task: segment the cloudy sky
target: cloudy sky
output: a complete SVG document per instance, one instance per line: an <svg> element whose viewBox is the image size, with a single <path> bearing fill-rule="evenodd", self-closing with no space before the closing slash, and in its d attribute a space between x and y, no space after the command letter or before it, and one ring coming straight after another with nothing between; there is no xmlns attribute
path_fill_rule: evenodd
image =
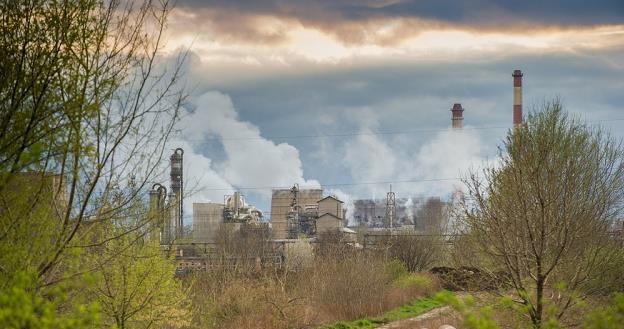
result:
<svg viewBox="0 0 624 329"><path fill-rule="evenodd" d="M218 1L180 0L170 17L165 55L173 59L182 51L189 51L184 66L190 96L175 144L185 148L186 185L195 188L190 201L223 201L223 195L239 189L261 209L269 209L270 187L300 186L321 186L344 199L384 197L391 181L397 196L447 196L462 185L456 180L470 170L492 162L512 119L512 70L521 69L524 74L524 108L526 112L558 96L567 110L623 139L624 122L624 1L536 1L358 0L298 0ZM461 103L465 109L464 129L460 132L449 130L452 103Z"/></svg>

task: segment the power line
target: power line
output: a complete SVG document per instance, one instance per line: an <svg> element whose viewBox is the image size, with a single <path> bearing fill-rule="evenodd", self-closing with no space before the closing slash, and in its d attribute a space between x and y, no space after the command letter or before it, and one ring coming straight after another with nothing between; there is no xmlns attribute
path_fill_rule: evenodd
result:
<svg viewBox="0 0 624 329"><path fill-rule="evenodd" d="M319 134L297 135L285 135L250 137L231 137L227 136L219 138L215 136L208 136L207 139L217 139L223 141L242 141L263 140L286 139L302 139L325 138L342 137L365 136L401 135L424 133L431 133L449 131L459 132L473 130L509 129L512 125L495 125L493 126L485 126L465 127L458 129L449 127L447 128L421 129L402 131L355 132L341 133ZM617 119L609 119L585 121L588 123L600 123L618 121L624 121L624 117ZM203 144L211 142L204 139L193 139L185 138L184 140L188 142L192 142L196 144Z"/></svg>
<svg viewBox="0 0 624 329"><path fill-rule="evenodd" d="M255 137L233 137L211 138L214 139L218 139L224 141L234 141L257 140L292 139L302 139L323 138L342 137L365 136L388 135L398 135L422 133L429 133L447 131L461 131L453 128L437 128L435 129L424 129L404 131L357 132L342 133L324 134L294 135ZM510 126L484 126L482 127L466 127L461 130L477 130L500 129L507 129L512 127ZM200 144L210 142L203 139L185 139L185 141L194 142Z"/></svg>
<svg viewBox="0 0 624 329"><path fill-rule="evenodd" d="M448 181L457 181L462 178L433 178L431 179L422 179L406 180L386 181L364 182L339 183L323 184L319 187L310 187L310 189L319 189L325 187L354 186L363 185L377 185L388 184L411 183L433 182ZM198 191L221 191L244 190L276 190L289 189L293 186L256 186L254 187L244 187L222 188L206 188L198 189ZM301 187L301 189L308 189L305 187Z"/></svg>

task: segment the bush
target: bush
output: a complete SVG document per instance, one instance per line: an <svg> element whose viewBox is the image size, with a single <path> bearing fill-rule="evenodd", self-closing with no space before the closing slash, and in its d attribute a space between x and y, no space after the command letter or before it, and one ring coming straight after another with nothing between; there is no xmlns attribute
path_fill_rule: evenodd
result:
<svg viewBox="0 0 624 329"><path fill-rule="evenodd" d="M620 329L624 323L624 293L615 293L612 304L604 308L600 308L589 314L585 321L584 328L591 329Z"/></svg>
<svg viewBox="0 0 624 329"><path fill-rule="evenodd" d="M193 286L191 290L196 311L193 322L196 328L296 328L316 326L341 320L349 320L371 316L378 316L388 310L402 305L419 297L432 294L439 286L434 276L409 273L401 261L393 260L389 261L383 255L356 249L327 239L315 247L316 254L312 258L304 241L297 242L289 252L301 257L302 262L285 263L286 267L264 268L259 271L231 271L226 268L222 270L216 268L209 272L196 273L195 277L185 279ZM341 248L331 248L334 243Z"/></svg>
<svg viewBox="0 0 624 329"><path fill-rule="evenodd" d="M413 272L426 271L441 257L444 242L442 238L434 235L429 236L399 235L391 237L387 243L389 244L388 253L391 258L399 260L404 263L408 271Z"/></svg>
<svg viewBox="0 0 624 329"><path fill-rule="evenodd" d="M318 263L302 276L304 288L321 314L324 319L336 320L341 319L351 319L373 314L378 314L384 310L384 302L383 297L392 278L383 261L372 257L362 257L340 260L329 259Z"/></svg>

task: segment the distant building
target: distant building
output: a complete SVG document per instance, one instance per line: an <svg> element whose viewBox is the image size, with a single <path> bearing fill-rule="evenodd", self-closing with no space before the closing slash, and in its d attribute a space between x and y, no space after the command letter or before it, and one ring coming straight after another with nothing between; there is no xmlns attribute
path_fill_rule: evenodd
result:
<svg viewBox="0 0 624 329"><path fill-rule="evenodd" d="M318 217L316 221L316 232L317 234L328 231L342 230L346 226L345 221L342 201L333 196L328 196L318 201Z"/></svg>
<svg viewBox="0 0 624 329"><path fill-rule="evenodd" d="M397 198L394 228L399 229L408 228L423 232L438 230L445 225L448 219L448 210L449 204L438 197L423 198ZM353 201L353 219L356 225L371 228L376 228L380 229L385 227L386 204L386 199L364 199Z"/></svg>
<svg viewBox="0 0 624 329"><path fill-rule="evenodd" d="M192 236L194 242L206 243L215 241L217 232L220 226L223 222L223 218L224 204L214 203L193 203L193 231Z"/></svg>
<svg viewBox="0 0 624 329"><path fill-rule="evenodd" d="M319 216L326 214L331 214L340 219L344 219L343 205L342 201L333 196L328 196L318 201L318 212Z"/></svg>
<svg viewBox="0 0 624 329"><path fill-rule="evenodd" d="M342 218L338 217L331 213L326 213L319 216L316 222L316 230L318 234L329 231L334 231L341 230L344 226L344 221Z"/></svg>
<svg viewBox="0 0 624 329"><path fill-rule="evenodd" d="M296 186L290 189L274 190L272 200L272 221L273 235L275 239L293 239L301 236L312 237L324 231L333 230L342 230L345 226L345 211L343 208L343 202L334 196L323 197L323 189L300 189Z"/></svg>
<svg viewBox="0 0 624 329"><path fill-rule="evenodd" d="M385 227L386 207L386 199L362 199L353 201L353 216L354 222L358 225L374 228L380 228ZM414 226L416 213L423 202L422 198L397 198L396 200L395 219L393 225L395 227Z"/></svg>
<svg viewBox="0 0 624 329"><path fill-rule="evenodd" d="M225 225L237 231L244 227L248 230L253 230L254 227L262 228L267 225L261 223L263 216L262 212L253 206L247 204L243 196L238 191L232 195L225 196L224 203L193 203L193 242L198 243L213 243L217 240L217 235L221 227Z"/></svg>
<svg viewBox="0 0 624 329"><path fill-rule="evenodd" d="M304 214L313 214L317 212L318 206L318 201L322 199L323 189L301 189L294 187L290 189L280 189L272 191L271 210L271 221L274 239L285 239L292 235L292 232L295 228L291 220L289 226L289 215L293 215L293 213Z"/></svg>
<svg viewBox="0 0 624 329"><path fill-rule="evenodd" d="M13 209L12 213L17 214L15 210L18 209L32 215L41 209L56 218L61 219L65 216L68 206L67 188L65 178L59 174L39 172L21 172L13 175L7 179L7 183L4 187L0 196L0 210L4 209L9 210Z"/></svg>

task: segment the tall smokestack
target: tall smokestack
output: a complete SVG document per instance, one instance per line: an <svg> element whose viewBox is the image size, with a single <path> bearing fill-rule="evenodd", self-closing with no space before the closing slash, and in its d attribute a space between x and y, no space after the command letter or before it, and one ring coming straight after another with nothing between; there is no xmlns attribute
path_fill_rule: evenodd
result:
<svg viewBox="0 0 624 329"><path fill-rule="evenodd" d="M513 110L513 122L514 126L519 125L523 122L522 115L522 79L523 75L521 70L514 70L513 75L512 73L514 83L514 87Z"/></svg>
<svg viewBox="0 0 624 329"><path fill-rule="evenodd" d="M453 106L452 110L451 108L452 116L452 127L455 129L461 129L463 125L463 113L464 109L462 107L460 103L456 103Z"/></svg>
<svg viewBox="0 0 624 329"><path fill-rule="evenodd" d="M171 202L174 204L174 209L173 218L175 233L175 238L182 238L183 236L183 194L184 189L183 186L183 149L177 148L170 157L170 166L171 192L174 198Z"/></svg>

